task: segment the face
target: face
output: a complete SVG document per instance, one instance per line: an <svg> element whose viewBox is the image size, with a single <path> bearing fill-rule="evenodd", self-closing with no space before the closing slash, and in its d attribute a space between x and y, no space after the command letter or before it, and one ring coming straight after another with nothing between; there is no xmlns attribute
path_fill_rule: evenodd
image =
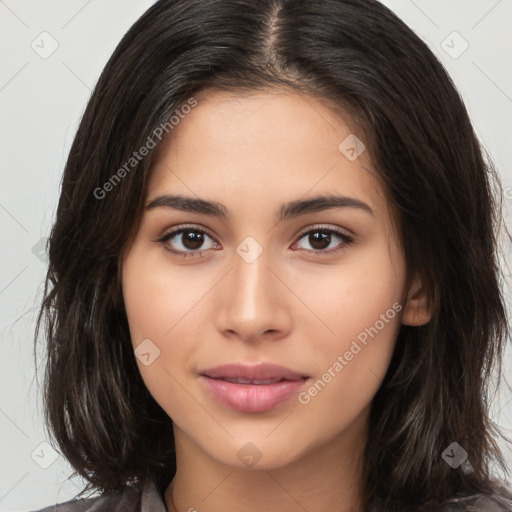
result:
<svg viewBox="0 0 512 512"><path fill-rule="evenodd" d="M177 442L189 442L213 460L241 468L256 460L259 468L279 468L332 445L350 445L363 438L370 404L387 370L401 322L420 323L412 314L409 290L404 290L406 269L403 253L393 235L391 213L366 150L356 144L350 120L335 115L326 105L310 97L276 90L245 95L207 92L195 98L198 104L176 125L162 148L152 172L142 224L122 263L122 286L130 330L140 372L150 393L173 420Z"/></svg>

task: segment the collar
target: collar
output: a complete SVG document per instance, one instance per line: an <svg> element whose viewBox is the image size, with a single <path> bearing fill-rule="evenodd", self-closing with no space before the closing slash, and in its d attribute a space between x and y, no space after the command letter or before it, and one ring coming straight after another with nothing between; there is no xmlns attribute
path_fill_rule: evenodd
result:
<svg viewBox="0 0 512 512"><path fill-rule="evenodd" d="M164 499L163 495L157 487L156 482L152 479L146 481L143 487L141 498L141 512L168 512Z"/></svg>

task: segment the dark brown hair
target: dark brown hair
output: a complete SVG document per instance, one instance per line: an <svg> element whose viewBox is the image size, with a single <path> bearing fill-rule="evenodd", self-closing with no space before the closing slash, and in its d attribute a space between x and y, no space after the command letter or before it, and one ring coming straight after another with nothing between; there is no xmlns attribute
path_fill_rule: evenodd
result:
<svg viewBox="0 0 512 512"><path fill-rule="evenodd" d="M434 313L430 322L421 327L401 326L391 365L373 402L365 461L365 511L413 511L430 502L434 504L472 493L492 493L492 464L509 474L495 439L500 431L490 418L492 371L501 369L502 351L509 332L498 264L497 232L501 224L501 187L492 163L484 158L463 103L450 78L428 47L386 7L373 0L162 0L155 3L127 32L105 67L85 111L67 160L56 218L49 242L49 268L35 337L44 323L47 346L45 397L47 423L65 457L92 487L104 491L123 489L128 484L139 485L150 476L165 486L176 472L171 420L147 391L137 368L120 290L119 260L141 220L150 169L157 151L152 151L105 190L104 186L163 123L171 134L168 118L198 92L210 88L244 92L280 86L322 99L345 110L364 129L366 146L393 208L398 212L397 227L406 258L408 275L419 274ZM440 455L454 440L468 451L470 467L452 469Z"/></svg>

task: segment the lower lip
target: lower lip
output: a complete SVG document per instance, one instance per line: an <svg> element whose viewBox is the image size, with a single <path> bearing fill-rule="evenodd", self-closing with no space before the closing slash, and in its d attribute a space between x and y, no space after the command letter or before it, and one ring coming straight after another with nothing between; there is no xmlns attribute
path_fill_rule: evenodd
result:
<svg viewBox="0 0 512 512"><path fill-rule="evenodd" d="M305 384L306 379L296 380L292 381L286 380L270 384L257 385L255 384L241 384L233 383L220 379L215 379L205 376L201 376L201 379L205 384L207 388L220 403L235 410L242 412L250 412L255 413L268 411L276 407L294 395L299 393Z"/></svg>

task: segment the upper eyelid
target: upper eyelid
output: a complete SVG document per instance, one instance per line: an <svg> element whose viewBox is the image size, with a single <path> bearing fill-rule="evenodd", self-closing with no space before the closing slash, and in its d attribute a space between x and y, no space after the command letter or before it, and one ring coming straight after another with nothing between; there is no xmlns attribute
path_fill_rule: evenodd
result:
<svg viewBox="0 0 512 512"><path fill-rule="evenodd" d="M305 228L298 233L295 237L301 237L306 234L312 231L316 230L321 231L321 230L330 231L340 234L347 237L354 237L355 235L345 228L335 227L321 224L318 224Z"/></svg>
<svg viewBox="0 0 512 512"><path fill-rule="evenodd" d="M166 228L162 236L165 236L172 233L180 232L180 231L189 229L190 230L197 230L204 231L211 236L210 234L210 230L207 228L201 225L197 224L185 224L181 225L174 226L171 228Z"/></svg>

